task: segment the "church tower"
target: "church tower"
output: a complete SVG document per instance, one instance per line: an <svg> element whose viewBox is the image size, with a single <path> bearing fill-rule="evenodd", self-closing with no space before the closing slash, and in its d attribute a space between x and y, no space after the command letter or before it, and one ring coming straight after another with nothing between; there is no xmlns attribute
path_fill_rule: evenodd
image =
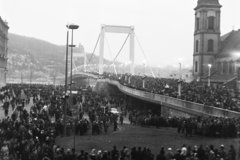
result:
<svg viewBox="0 0 240 160"><path fill-rule="evenodd" d="M213 71L214 63L214 56L219 53L220 41L220 10L222 6L219 4L219 0L198 0L198 3L196 8L194 8L195 12L195 21L194 42L193 63L193 76L197 78L204 78L208 76L209 69L208 64L210 64L213 66L212 69Z"/></svg>

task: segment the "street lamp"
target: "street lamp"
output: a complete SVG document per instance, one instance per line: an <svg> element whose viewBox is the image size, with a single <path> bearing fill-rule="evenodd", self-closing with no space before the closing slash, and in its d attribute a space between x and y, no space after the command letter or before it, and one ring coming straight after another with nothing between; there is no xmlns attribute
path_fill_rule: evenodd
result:
<svg viewBox="0 0 240 160"><path fill-rule="evenodd" d="M66 61L65 76L65 94L67 94L67 83L68 67L68 45L69 33L69 29L72 29L72 40L71 44L72 43L70 47L71 47L71 73L72 75L72 57L73 47L72 49L73 45L73 31L74 29L78 29L79 27L79 26L74 24L71 24L66 26L68 28L67 31L67 37L66 52ZM66 125L67 121L66 117L67 107L67 102L65 98L64 116L64 136L66 136ZM71 84L70 86L70 98L71 96ZM70 75L70 83L71 81L72 76Z"/></svg>
<svg viewBox="0 0 240 160"><path fill-rule="evenodd" d="M210 74L212 65L210 64L208 64L209 70L208 81L208 85L210 88L210 76L211 72Z"/></svg>

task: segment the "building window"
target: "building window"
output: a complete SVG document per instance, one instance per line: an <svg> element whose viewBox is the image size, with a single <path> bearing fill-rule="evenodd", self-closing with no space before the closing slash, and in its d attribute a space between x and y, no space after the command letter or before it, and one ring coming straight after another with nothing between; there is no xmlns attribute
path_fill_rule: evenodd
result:
<svg viewBox="0 0 240 160"><path fill-rule="evenodd" d="M199 25L200 19L201 18L196 18L196 30L199 30L199 27L200 23Z"/></svg>
<svg viewBox="0 0 240 160"><path fill-rule="evenodd" d="M196 40L195 52L196 51L197 53L199 49L198 48L199 44L199 40Z"/></svg>
<svg viewBox="0 0 240 160"><path fill-rule="evenodd" d="M195 65L195 72L198 72L198 62L196 60Z"/></svg>
<svg viewBox="0 0 240 160"><path fill-rule="evenodd" d="M209 17L208 18L208 29L213 30L214 28L214 23L215 17L211 16Z"/></svg>
<svg viewBox="0 0 240 160"><path fill-rule="evenodd" d="M213 48L214 42L211 38L209 41L208 39L208 52L213 52Z"/></svg>

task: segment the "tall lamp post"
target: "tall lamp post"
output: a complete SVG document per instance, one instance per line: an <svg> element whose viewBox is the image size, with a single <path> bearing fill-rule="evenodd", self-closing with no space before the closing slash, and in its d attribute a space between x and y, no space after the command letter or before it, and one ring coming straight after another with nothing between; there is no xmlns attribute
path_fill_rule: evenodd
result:
<svg viewBox="0 0 240 160"><path fill-rule="evenodd" d="M68 28L67 31L67 37L66 52L66 61L65 76L65 100L64 115L64 136L66 136L66 128L67 120L66 116L67 110L67 102L66 98L67 94L67 85L68 69L68 45L69 33L69 29L72 29L72 42L71 46L73 46L73 31L74 29L78 29L79 27L79 26L74 24L71 24L66 26ZM72 52L73 50L72 49L74 48L71 48L71 75L72 73ZM71 93L71 84L70 86L70 95ZM70 75L70 83L71 81L72 75L71 77Z"/></svg>
<svg viewBox="0 0 240 160"><path fill-rule="evenodd" d="M211 72L210 74L212 65L210 64L208 64L209 71L208 80L208 85L210 88L210 78Z"/></svg>
<svg viewBox="0 0 240 160"><path fill-rule="evenodd" d="M73 47L75 47L75 45L73 45L73 31L74 29L78 29L80 27L78 25L72 24L69 26L69 29L72 29L72 36L71 45L68 46L71 47L71 64L70 79L70 100L69 103L71 108L72 102L72 83L73 85L72 80L72 68L73 62L72 64L73 56ZM75 148L75 122L74 124L74 150Z"/></svg>

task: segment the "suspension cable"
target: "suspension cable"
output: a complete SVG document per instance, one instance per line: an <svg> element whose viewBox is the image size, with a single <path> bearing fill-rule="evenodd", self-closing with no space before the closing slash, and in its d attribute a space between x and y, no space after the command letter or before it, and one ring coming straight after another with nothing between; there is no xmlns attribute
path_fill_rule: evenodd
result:
<svg viewBox="0 0 240 160"><path fill-rule="evenodd" d="M91 59L87 61L90 63L95 51L100 38L101 34L101 31L99 35L96 43L94 49L90 58ZM88 58L87 57L87 59L88 59Z"/></svg>
<svg viewBox="0 0 240 160"><path fill-rule="evenodd" d="M111 58L114 70L116 75L117 75L117 71L116 70L114 61L113 61L111 52L108 41L107 36L105 36L106 38L106 40L108 48L110 54L110 58Z"/></svg>
<svg viewBox="0 0 240 160"><path fill-rule="evenodd" d="M135 31L134 34L136 38L142 52L146 60L149 67L154 78L155 78L155 76L153 72L151 67L150 66L147 58L145 54L139 41L136 34L135 35Z"/></svg>
<svg viewBox="0 0 240 160"><path fill-rule="evenodd" d="M113 62L114 62L120 53L124 46L127 40L130 35L129 33L125 40L118 53L114 59Z"/></svg>

